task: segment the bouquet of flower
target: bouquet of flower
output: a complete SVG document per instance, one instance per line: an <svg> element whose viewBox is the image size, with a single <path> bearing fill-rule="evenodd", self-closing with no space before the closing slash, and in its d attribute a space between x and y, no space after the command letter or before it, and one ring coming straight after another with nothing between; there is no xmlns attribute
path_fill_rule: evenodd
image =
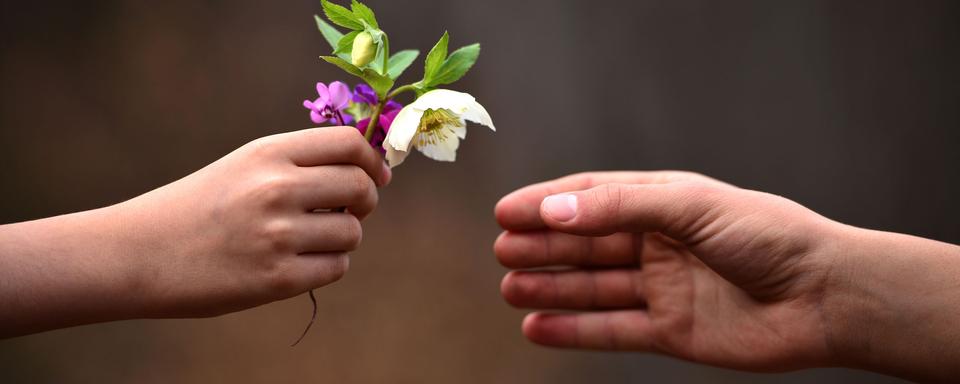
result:
<svg viewBox="0 0 960 384"><path fill-rule="evenodd" d="M480 44L467 45L448 54L449 34L445 32L425 58L423 78L416 82L395 87L397 80L419 56L418 50L403 50L391 54L388 34L381 29L372 9L357 0L353 0L349 8L322 0L322 10L331 23L350 30L345 34L316 15L318 28L333 50L332 55L320 57L363 81L351 91L345 83L337 81L327 84L317 83L318 97L314 100L305 100L303 104L309 111L312 121L317 124L328 122L345 126L356 120L356 126L374 147L380 149L391 167L399 165L414 147L429 158L440 161L455 161L460 139L466 136L466 120L494 128L491 118L485 109L470 94L438 88L458 81L469 71L479 57ZM405 106L394 99L406 92L414 92L415 100Z"/></svg>
<svg viewBox="0 0 960 384"><path fill-rule="evenodd" d="M402 163L413 147L428 157L440 161L455 161L460 139L466 137L466 122L471 121L495 129L488 112L470 94L438 88L458 81L470 70L479 57L480 44L472 44L448 53L449 35L446 31L425 58L423 78L416 82L395 87L397 79L419 56L418 50L407 50L391 53L388 35L381 28L372 9L357 0L352 0L350 8L322 0L322 10L331 23L350 30L345 34L316 15L318 28L333 50L332 54L320 58L363 80L352 90L343 82L317 83L318 98L304 101L303 105L309 110L311 120L317 124L328 123L346 125L356 122L356 127L373 147L379 149L392 168ZM314 306L313 316L295 345L307 334L317 315L316 298L311 290L310 298ZM406 92L414 92L415 100L405 106L394 99Z"/></svg>

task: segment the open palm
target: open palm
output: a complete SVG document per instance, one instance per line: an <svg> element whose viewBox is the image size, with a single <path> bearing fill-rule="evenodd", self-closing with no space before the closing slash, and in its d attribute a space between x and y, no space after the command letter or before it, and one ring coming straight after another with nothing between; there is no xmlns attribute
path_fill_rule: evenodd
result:
<svg viewBox="0 0 960 384"><path fill-rule="evenodd" d="M739 189L696 174L673 172L622 172L582 174L524 188L504 198L497 207L497 219L507 231L495 243L495 252L503 265L517 270L505 276L501 289L506 300L517 307L577 312L532 314L524 321L523 331L532 341L548 346L657 352L692 361L740 369L787 370L823 364L830 352L819 308L821 287L825 271L818 247L825 219L785 198ZM577 218L567 221L551 219L545 197L569 192L577 194Z"/></svg>

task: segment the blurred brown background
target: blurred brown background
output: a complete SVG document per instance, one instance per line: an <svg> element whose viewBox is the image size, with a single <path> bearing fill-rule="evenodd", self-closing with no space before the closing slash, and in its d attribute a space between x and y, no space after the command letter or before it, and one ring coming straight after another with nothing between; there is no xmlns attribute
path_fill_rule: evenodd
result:
<svg viewBox="0 0 960 384"><path fill-rule="evenodd" d="M678 168L699 171L743 186L786 195L828 216L852 224L960 242L960 129L958 62L960 8L956 1L714 1L706 0L568 1L369 0L397 49L411 47L426 51L447 27L456 46L481 40L484 49L477 67L456 88L471 91L491 112L501 132L473 129L456 164L430 163L418 155L395 172L395 182L381 193L381 209L365 224L365 245L354 257L350 275L320 293L321 319L301 346L289 348L310 314L305 296L214 319L123 322L81 327L0 341L0 382L87 382L190 383L225 382L429 383L816 382L897 382L880 376L838 369L813 370L781 375L757 375L699 366L656 356L546 350L525 342L518 329L523 312L509 307L497 294L502 273L489 248L498 231L490 211L500 196L521 185L581 170ZM313 82L347 78L316 58L329 50L312 22L320 1L3 1L0 17L0 222L7 223L98 207L127 199L190 173L255 137L310 126L301 100L314 96ZM423 71L418 63L404 78L413 81Z"/></svg>

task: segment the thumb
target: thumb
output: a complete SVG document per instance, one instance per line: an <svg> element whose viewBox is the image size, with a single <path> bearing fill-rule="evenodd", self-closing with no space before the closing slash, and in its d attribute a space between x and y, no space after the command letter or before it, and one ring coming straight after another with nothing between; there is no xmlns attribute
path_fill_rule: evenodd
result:
<svg viewBox="0 0 960 384"><path fill-rule="evenodd" d="M554 230L577 235L602 236L620 232L660 232L676 240L685 241L723 214L726 190L697 183L671 183L667 184L606 184L585 190L548 196L541 203L540 214L545 224Z"/></svg>

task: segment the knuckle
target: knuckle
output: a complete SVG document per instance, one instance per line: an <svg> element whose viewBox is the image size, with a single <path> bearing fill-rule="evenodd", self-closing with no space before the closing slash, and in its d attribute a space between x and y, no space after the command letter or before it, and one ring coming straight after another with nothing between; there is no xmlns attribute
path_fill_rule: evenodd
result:
<svg viewBox="0 0 960 384"><path fill-rule="evenodd" d="M603 184L597 188L593 196L593 202L597 208L597 212L608 217L611 217L619 213L622 207L623 191L622 185L616 184Z"/></svg>
<svg viewBox="0 0 960 384"><path fill-rule="evenodd" d="M680 183L678 183L675 187L679 189L681 196L687 200L698 201L711 201L716 200L723 191L715 186L703 180L693 180Z"/></svg>
<svg viewBox="0 0 960 384"><path fill-rule="evenodd" d="M366 173L364 170L358 167L353 167L350 172L348 181L352 192L357 195L365 197L373 191L375 191L375 185L372 179Z"/></svg>
<svg viewBox="0 0 960 384"><path fill-rule="evenodd" d="M368 144L358 130L351 127L340 127L342 128L338 134L344 143L344 148L347 154L355 158L360 157L367 148Z"/></svg>
<svg viewBox="0 0 960 384"><path fill-rule="evenodd" d="M285 175L275 174L263 177L257 181L252 192L254 199L258 201L263 205L267 207L278 207L284 205L290 200L289 196L295 188L296 182L293 178Z"/></svg>
<svg viewBox="0 0 960 384"><path fill-rule="evenodd" d="M245 145L248 152L253 156L259 158L274 158L279 151L280 141L277 135L273 135L271 136L262 137L252 141Z"/></svg>
<svg viewBox="0 0 960 384"><path fill-rule="evenodd" d="M273 220L263 225L260 232L261 241L265 244L267 248L274 252L280 253L292 251L295 237L295 226L291 222L284 220Z"/></svg>
<svg viewBox="0 0 960 384"><path fill-rule="evenodd" d="M359 221L351 215L347 221L343 232L345 239L345 245L347 246L347 250L356 250L361 244L363 235L362 232L362 227Z"/></svg>

